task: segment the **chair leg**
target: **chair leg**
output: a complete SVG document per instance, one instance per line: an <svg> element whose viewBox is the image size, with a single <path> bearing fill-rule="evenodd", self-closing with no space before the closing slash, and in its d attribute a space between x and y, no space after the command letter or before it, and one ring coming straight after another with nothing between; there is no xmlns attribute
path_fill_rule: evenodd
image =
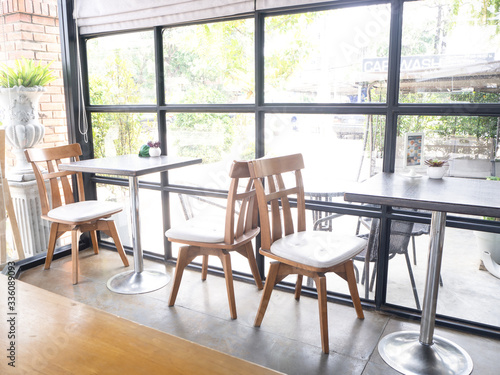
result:
<svg viewBox="0 0 500 375"><path fill-rule="evenodd" d="M94 254L99 254L98 242L97 237L97 232L95 231L90 231L91 241L92 239L92 244L94 252Z"/></svg>
<svg viewBox="0 0 500 375"><path fill-rule="evenodd" d="M230 254L226 251L222 251L219 257L221 260L225 276L226 286L230 310L230 314L232 319L236 319L237 317L234 290L233 278L232 274L231 259Z"/></svg>
<svg viewBox="0 0 500 375"><path fill-rule="evenodd" d="M129 267L129 263L127 258L121 241L114 221L112 220L108 220L107 223L108 228L110 235L112 238L114 242L120 257L125 267Z"/></svg>
<svg viewBox="0 0 500 375"><path fill-rule="evenodd" d="M273 289L277 279L280 263L278 262L271 262L267 277L265 282L264 289L261 299L257 314L254 322L254 326L260 327L268 305Z"/></svg>
<svg viewBox="0 0 500 375"><path fill-rule="evenodd" d="M249 263L251 271L255 281L258 290L262 290L263 289L263 285L257 265L253 249L252 243L250 242L246 244L245 249L246 253L245 253Z"/></svg>
<svg viewBox="0 0 500 375"><path fill-rule="evenodd" d="M208 255L203 255L202 265L201 280L204 281L207 279L208 269Z"/></svg>
<svg viewBox="0 0 500 375"><path fill-rule="evenodd" d="M78 245L79 241L80 233L79 229L74 229L71 231L72 241L72 273L73 285L79 284L78 283L78 270L79 266L78 257Z"/></svg>
<svg viewBox="0 0 500 375"><path fill-rule="evenodd" d="M295 289L294 298L298 301L300 298L302 286L303 279L303 275L299 274L298 273ZM309 281L309 278L308 279Z"/></svg>
<svg viewBox="0 0 500 375"><path fill-rule="evenodd" d="M318 298L318 302L320 323L320 328L322 348L323 353L328 354L329 352L329 346L328 325L327 302L326 279L325 274L319 274L318 277L314 278L316 285Z"/></svg>
<svg viewBox="0 0 500 375"><path fill-rule="evenodd" d="M189 246L182 246L179 250L175 271L174 280L171 292L169 299L168 306L174 306L175 302L181 281L184 269L190 262L188 251L189 253Z"/></svg>
<svg viewBox="0 0 500 375"><path fill-rule="evenodd" d="M51 224L48 248L45 262L44 269L49 269L52 261L56 243L59 224L57 223L53 223Z"/></svg>
<svg viewBox="0 0 500 375"><path fill-rule="evenodd" d="M360 319L364 319L364 315L360 300L356 282L356 279L354 271L353 262L349 260L345 265L345 269L346 277L349 289L355 310L358 318Z"/></svg>
<svg viewBox="0 0 500 375"><path fill-rule="evenodd" d="M409 274L415 301L417 309L419 310L421 309L419 301L418 293L416 288L416 284L414 278L413 272L412 271L411 262L407 251L404 254Z"/></svg>
<svg viewBox="0 0 500 375"><path fill-rule="evenodd" d="M413 257L414 264L415 266L417 265L416 252L415 236L411 236L412 243Z"/></svg>

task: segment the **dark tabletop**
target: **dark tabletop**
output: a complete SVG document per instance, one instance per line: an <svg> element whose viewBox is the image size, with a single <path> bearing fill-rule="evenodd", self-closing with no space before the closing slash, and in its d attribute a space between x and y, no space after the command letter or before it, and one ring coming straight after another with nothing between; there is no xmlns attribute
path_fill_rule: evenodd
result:
<svg viewBox="0 0 500 375"><path fill-rule="evenodd" d="M445 212L483 216L500 217L500 181L495 181L476 179L450 178L446 177L442 179L430 179L424 176L420 178L411 178L392 173L380 173L346 192L344 196L345 201L386 205Z"/></svg>
<svg viewBox="0 0 500 375"><path fill-rule="evenodd" d="M124 156L107 157L103 158L82 160L78 162L73 162L59 165L60 170L69 170L73 171L116 175L127 176L139 176L151 173L165 171L169 169L177 168L191 165L201 163L203 159L195 158L169 156L149 157L140 157L137 155L122 155Z"/></svg>

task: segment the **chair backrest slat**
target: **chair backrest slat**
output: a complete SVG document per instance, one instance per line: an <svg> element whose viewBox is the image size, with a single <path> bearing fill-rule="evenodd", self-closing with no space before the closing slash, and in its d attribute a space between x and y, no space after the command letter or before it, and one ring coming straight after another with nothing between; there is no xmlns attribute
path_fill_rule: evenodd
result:
<svg viewBox="0 0 500 375"><path fill-rule="evenodd" d="M73 178L76 178L79 201L84 201L83 179L82 172L59 171L59 166L63 159L68 159L78 161L81 154L82 154L80 144L71 144L67 145L49 148L29 149L25 151L26 158L32 165L35 175L39 191L40 191L42 214L47 215L51 208L60 207L63 203L67 204L75 202L72 185ZM51 192L51 204L47 193L45 181L49 181Z"/></svg>
<svg viewBox="0 0 500 375"><path fill-rule="evenodd" d="M257 207L255 197L255 189L253 181L250 178L250 174L247 162L240 162L234 161L229 174L231 178L231 182L228 194L228 198L226 212L225 235L224 243L228 244L232 244L247 233L256 229L258 224L257 217ZM237 202L241 201L237 220L235 226L235 217ZM243 191L239 191L241 183L244 178L248 180Z"/></svg>
<svg viewBox="0 0 500 375"><path fill-rule="evenodd" d="M261 238L261 247L265 250L269 250L272 243L280 238L284 235L288 235L298 231L305 231L305 202L302 178L300 170L304 168L303 158L301 154L295 154L282 157L268 158L258 159L250 162L250 172L254 180L260 216ZM290 202L294 198L297 202L296 228L294 225L294 217ZM294 174L295 178L291 179L287 178L289 174Z"/></svg>

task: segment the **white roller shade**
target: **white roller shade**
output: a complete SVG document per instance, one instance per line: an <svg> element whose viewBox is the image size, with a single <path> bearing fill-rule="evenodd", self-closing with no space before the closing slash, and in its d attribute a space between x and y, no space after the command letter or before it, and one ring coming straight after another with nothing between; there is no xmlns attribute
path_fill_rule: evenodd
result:
<svg viewBox="0 0 500 375"><path fill-rule="evenodd" d="M293 6L301 5L316 4L326 2L330 2L333 0L255 0L257 10L262 10L279 8Z"/></svg>
<svg viewBox="0 0 500 375"><path fill-rule="evenodd" d="M80 35L104 32L139 29L156 26L176 24L185 22L210 19L247 13L255 10L255 0L170 0L166 1L158 0L75 0L74 16L80 29Z"/></svg>

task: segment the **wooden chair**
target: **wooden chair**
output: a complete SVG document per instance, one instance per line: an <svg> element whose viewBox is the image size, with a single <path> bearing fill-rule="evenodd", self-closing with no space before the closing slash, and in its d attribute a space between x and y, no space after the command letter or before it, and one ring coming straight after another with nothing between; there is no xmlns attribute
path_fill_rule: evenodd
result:
<svg viewBox="0 0 500 375"><path fill-rule="evenodd" d="M169 306L174 306L185 267L198 256L203 256L201 279L206 281L208 266L208 256L213 255L220 258L224 271L231 318L236 320L237 316L232 275L230 252L235 251L247 258L258 289L262 289L263 285L256 263L252 242L259 232L257 208L253 184L250 178L247 162L234 162L230 172L231 182L228 194L225 216L225 221L212 217L197 216L181 225L169 229L165 234L169 241L188 245L181 247L179 251L173 284L169 301ZM247 179L246 188L241 192L237 192L242 179ZM236 212L236 204L241 201L238 214Z"/></svg>
<svg viewBox="0 0 500 375"><path fill-rule="evenodd" d="M304 193L301 171L304 167L303 159L301 154L254 160L249 163L251 176L254 178L260 216L261 234L261 254L275 260L271 263L254 325L260 327L274 286L290 274L298 274L295 291L295 298L299 300L302 284L303 275L312 278L316 284L318 299L322 349L324 353L329 353L327 306L326 272L334 272L348 282L349 289L358 318L363 319L364 317L358 293L353 267L352 258L366 247L366 241L355 236L339 235L323 231L306 231L306 219ZM292 216L291 199L296 199L296 214ZM286 188L284 180L291 183ZM286 177L292 177L289 182Z"/></svg>
<svg viewBox="0 0 500 375"><path fill-rule="evenodd" d="M51 148L34 148L25 150L26 158L32 165L37 182L41 202L42 218L51 222L49 242L45 264L45 269L49 269L53 257L56 241L60 237L66 232L71 231L72 239L72 278L73 284L78 284L78 246L80 234L89 231L91 236L94 253L98 254L99 250L96 231L101 231L113 238L115 245L124 265L129 266L120 238L113 220L106 220L112 215L121 211L121 205L111 202L92 200L85 201L82 172L60 171L58 167L62 159L71 159L78 161L82 152L79 143ZM72 186L72 181L69 177L76 178L78 194L78 201L75 202ZM46 188L45 179L50 181L51 201Z"/></svg>

